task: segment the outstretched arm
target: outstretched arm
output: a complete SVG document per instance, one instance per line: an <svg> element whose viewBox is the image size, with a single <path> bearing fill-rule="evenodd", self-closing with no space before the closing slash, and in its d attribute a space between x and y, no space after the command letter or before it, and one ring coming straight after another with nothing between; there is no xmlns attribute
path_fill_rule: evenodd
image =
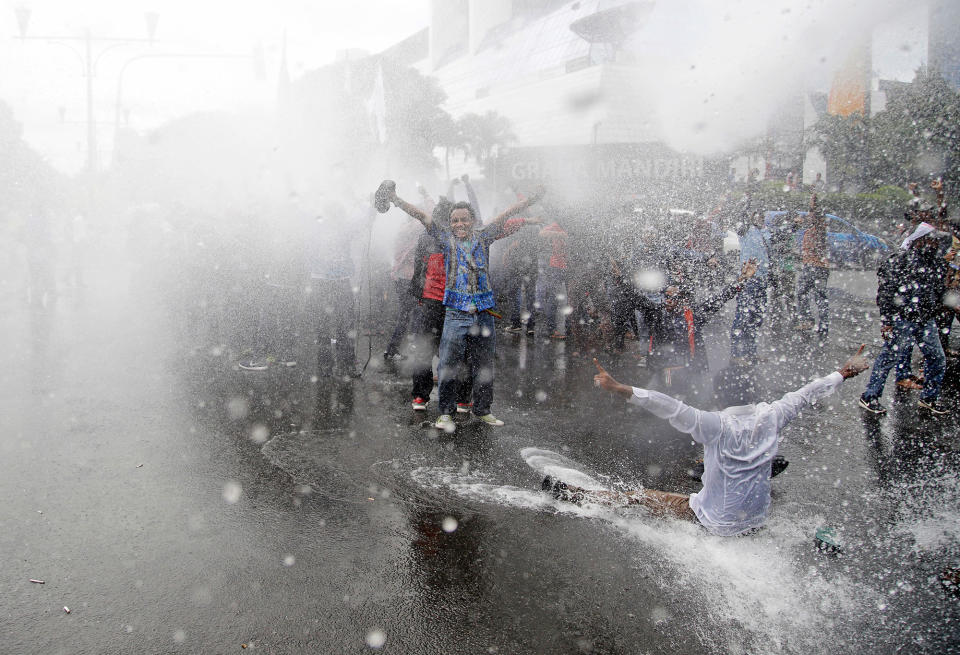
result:
<svg viewBox="0 0 960 655"><path fill-rule="evenodd" d="M783 427L792 420L797 417L802 409L833 393L839 387L843 380L852 377L869 368L869 364L862 354L865 346L862 344L856 354L851 357L835 372L821 378L816 379L795 391L789 392L780 399L771 404L775 411L777 416L778 429Z"/></svg>
<svg viewBox="0 0 960 655"><path fill-rule="evenodd" d="M390 201L409 215L421 222L424 226L429 228L432 223L432 216L426 213L419 208L401 199L394 191L390 197Z"/></svg>
<svg viewBox="0 0 960 655"><path fill-rule="evenodd" d="M497 225L501 227L511 217L523 211L534 204L540 201L545 193L545 189L541 185L532 196L515 204L500 214L492 221L491 225Z"/></svg>
<svg viewBox="0 0 960 655"><path fill-rule="evenodd" d="M611 257L611 278L617 290L630 302L633 307L645 312L654 311L659 311L660 307L646 296L638 291L633 285L624 280L619 266L615 260Z"/></svg>
<svg viewBox="0 0 960 655"><path fill-rule="evenodd" d="M595 385L627 398L633 403L643 407L655 415L666 420L679 431L689 434L697 441L705 444L716 440L721 434L722 424L719 414L715 412L707 412L689 406L677 399L659 392L633 387L619 383L594 359L598 372L594 378Z"/></svg>
<svg viewBox="0 0 960 655"><path fill-rule="evenodd" d="M757 264L756 260L752 259L744 263L740 274L736 281L716 295L703 301L695 311L695 315L699 315L700 320L705 321L711 316L720 310L728 301L736 296L743 288L743 284L749 279L755 275L757 268Z"/></svg>

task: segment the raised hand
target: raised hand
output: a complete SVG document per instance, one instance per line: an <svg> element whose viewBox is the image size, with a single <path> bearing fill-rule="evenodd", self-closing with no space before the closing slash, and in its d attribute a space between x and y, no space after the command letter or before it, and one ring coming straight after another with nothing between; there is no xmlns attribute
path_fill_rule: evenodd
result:
<svg viewBox="0 0 960 655"><path fill-rule="evenodd" d="M632 387L622 384L617 381L601 366L595 357L593 361L598 371L594 378L595 385L608 391L622 395L628 396L632 395L633 391Z"/></svg>
<svg viewBox="0 0 960 655"><path fill-rule="evenodd" d="M756 274L758 267L758 263L756 259L750 259L744 263L740 275L740 280L746 280L752 278Z"/></svg>
<svg viewBox="0 0 960 655"><path fill-rule="evenodd" d="M870 364L862 354L866 345L862 343L857 352L844 363L837 371L846 379L857 375L870 367Z"/></svg>

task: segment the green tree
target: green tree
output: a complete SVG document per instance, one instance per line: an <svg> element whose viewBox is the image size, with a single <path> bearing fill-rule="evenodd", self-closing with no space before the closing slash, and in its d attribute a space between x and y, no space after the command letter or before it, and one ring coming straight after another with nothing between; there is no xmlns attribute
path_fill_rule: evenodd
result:
<svg viewBox="0 0 960 655"><path fill-rule="evenodd" d="M932 175L942 175L948 183L948 189L955 192L960 182L960 97L936 71L921 67L912 83L906 86L898 93L892 94L885 109L873 118L870 137L870 172L878 185L889 184L903 186L910 182L924 179Z"/></svg>
<svg viewBox="0 0 960 655"><path fill-rule="evenodd" d="M868 120L856 113L846 117L828 114L820 118L814 129L814 141L827 162L829 176L837 184L838 190L842 192L851 185L861 187L866 177L866 170L868 158Z"/></svg>

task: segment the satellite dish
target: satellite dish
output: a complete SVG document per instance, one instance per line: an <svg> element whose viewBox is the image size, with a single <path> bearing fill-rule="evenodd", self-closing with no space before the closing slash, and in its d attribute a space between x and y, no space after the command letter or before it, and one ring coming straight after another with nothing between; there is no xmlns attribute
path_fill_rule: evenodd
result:
<svg viewBox="0 0 960 655"><path fill-rule="evenodd" d="M590 43L603 43L620 44L641 27L643 22L652 11L655 5L655 0L641 0L626 3L607 9L599 11L577 20L570 24L570 29L579 36Z"/></svg>

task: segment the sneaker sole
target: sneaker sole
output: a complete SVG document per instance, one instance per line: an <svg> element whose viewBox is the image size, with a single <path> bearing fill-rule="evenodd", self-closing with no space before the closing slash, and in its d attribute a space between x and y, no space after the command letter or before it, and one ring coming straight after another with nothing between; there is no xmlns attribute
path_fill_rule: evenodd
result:
<svg viewBox="0 0 960 655"><path fill-rule="evenodd" d="M880 415L886 414L887 410L883 409L877 410L872 408L867 405L861 400L857 403L861 408L869 412Z"/></svg>
<svg viewBox="0 0 960 655"><path fill-rule="evenodd" d="M918 403L918 408L926 411L932 414L937 416L941 416L946 415L950 413L949 411L939 410L922 403Z"/></svg>

